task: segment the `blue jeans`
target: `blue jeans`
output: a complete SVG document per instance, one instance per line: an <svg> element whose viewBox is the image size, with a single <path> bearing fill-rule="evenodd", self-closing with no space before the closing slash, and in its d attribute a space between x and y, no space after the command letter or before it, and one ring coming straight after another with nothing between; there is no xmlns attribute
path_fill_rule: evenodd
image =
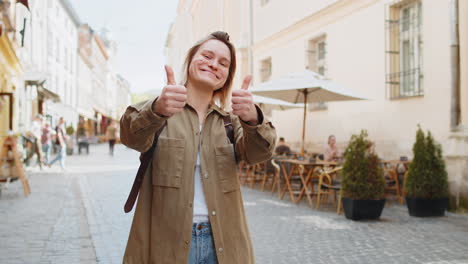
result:
<svg viewBox="0 0 468 264"><path fill-rule="evenodd" d="M218 263L213 240L212 234L211 227L209 223L199 223L197 224L193 224L191 246L189 256L189 264L216 264Z"/></svg>
<svg viewBox="0 0 468 264"><path fill-rule="evenodd" d="M52 160L49 164L50 166L56 162L57 161L59 161L62 169L65 169L65 165L66 151L66 147L65 145L63 146L56 145L57 149L57 155L54 160Z"/></svg>
<svg viewBox="0 0 468 264"><path fill-rule="evenodd" d="M52 144L51 143L47 143L42 145L42 150L44 154L44 164L48 164L49 160L50 160L50 156L52 148Z"/></svg>

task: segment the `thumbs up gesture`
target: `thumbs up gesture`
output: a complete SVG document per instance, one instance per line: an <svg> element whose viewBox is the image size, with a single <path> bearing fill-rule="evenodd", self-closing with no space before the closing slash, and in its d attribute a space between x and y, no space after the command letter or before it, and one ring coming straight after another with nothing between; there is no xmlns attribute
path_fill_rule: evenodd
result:
<svg viewBox="0 0 468 264"><path fill-rule="evenodd" d="M258 114L255 106L253 102L253 97L250 91L248 91L249 85L253 76L247 75L244 80L242 86L240 90L234 90L232 93L232 104L233 114L237 115L242 121L247 122L252 125L258 125Z"/></svg>
<svg viewBox="0 0 468 264"><path fill-rule="evenodd" d="M166 65L165 69L167 77L167 84L153 106L153 111L159 115L169 117L173 115L182 111L187 101L187 88L184 86L176 84L174 76L174 72L170 66Z"/></svg>

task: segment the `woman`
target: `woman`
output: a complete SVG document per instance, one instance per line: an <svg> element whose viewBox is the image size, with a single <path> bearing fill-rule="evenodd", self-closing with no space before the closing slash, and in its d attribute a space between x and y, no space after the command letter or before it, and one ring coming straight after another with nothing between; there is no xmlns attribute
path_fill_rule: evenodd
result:
<svg viewBox="0 0 468 264"><path fill-rule="evenodd" d="M65 171L66 148L66 141L67 137L65 134L65 122L63 117L60 117L57 125L55 129L56 134L55 135L55 145L57 149L57 156L53 160L48 163L48 167L50 168L55 162L59 161L62 171Z"/></svg>
<svg viewBox="0 0 468 264"><path fill-rule="evenodd" d="M251 93L247 90L252 77L246 77L240 90L232 91L232 114L224 110L229 95L236 67L235 49L229 40L229 35L224 32L214 32L194 45L188 52L185 60L183 85L176 85L172 69L166 65L167 83L160 96L153 101L143 102L129 107L121 120L121 142L127 146L141 152L145 152L151 147L155 133L161 129L151 166L146 172L140 192L123 262L128 264L145 263L222 263L245 264L254 263L254 256L242 201L239 182L236 172L236 158L252 164L267 160L273 155L276 139L275 130L271 123L265 119L259 107L254 105ZM235 147L229 142L224 125L224 116L230 116L235 132Z"/></svg>
<svg viewBox="0 0 468 264"><path fill-rule="evenodd" d="M336 138L334 135L330 135L328 138L328 142L327 146L325 150L325 157L324 155L325 161L337 161L339 160L341 155L338 150L336 146Z"/></svg>
<svg viewBox="0 0 468 264"><path fill-rule="evenodd" d="M50 156L52 148L52 137L54 134L54 132L50 125L50 122L46 121L42 130L41 138L42 150L44 154L44 164L48 164L50 160Z"/></svg>
<svg viewBox="0 0 468 264"><path fill-rule="evenodd" d="M109 144L109 154L113 156L114 152L114 148L117 138L117 129L116 125L114 121L113 120L108 128L107 126L106 134L106 138Z"/></svg>
<svg viewBox="0 0 468 264"><path fill-rule="evenodd" d="M89 133L86 128L86 125L84 119L80 119L77 129L77 136L78 150L78 154L81 154L82 147L83 148L85 149L87 154L89 154Z"/></svg>

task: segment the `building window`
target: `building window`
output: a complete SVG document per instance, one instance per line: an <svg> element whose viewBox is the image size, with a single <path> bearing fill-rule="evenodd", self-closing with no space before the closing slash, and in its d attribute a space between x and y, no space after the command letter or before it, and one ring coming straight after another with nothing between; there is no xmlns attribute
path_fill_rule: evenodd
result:
<svg viewBox="0 0 468 264"><path fill-rule="evenodd" d="M72 82L69 82L70 99L70 104L73 104L74 99L75 99L73 95L73 91L74 91Z"/></svg>
<svg viewBox="0 0 468 264"><path fill-rule="evenodd" d="M264 6L270 2L270 0L261 0L261 6Z"/></svg>
<svg viewBox="0 0 468 264"><path fill-rule="evenodd" d="M56 40L56 47L55 45L56 51L56 61L59 62L60 62L60 43L58 37Z"/></svg>
<svg viewBox="0 0 468 264"><path fill-rule="evenodd" d="M272 74L272 62L271 57L268 58L261 61L260 76L261 83L269 80Z"/></svg>
<svg viewBox="0 0 468 264"><path fill-rule="evenodd" d="M326 47L326 39L325 35L320 37L309 40L307 52L308 62L307 68L310 70L320 74L326 77L326 52L327 54Z"/></svg>
<svg viewBox="0 0 468 264"><path fill-rule="evenodd" d="M62 62L65 66L65 69L68 69L68 52L66 46L63 46L63 54L62 52L63 57Z"/></svg>
<svg viewBox="0 0 468 264"><path fill-rule="evenodd" d="M321 36L312 39L308 41L307 54L308 61L306 68L323 76L327 76L327 68L326 63L327 53L326 36ZM325 102L320 102L316 103L309 103L309 110L315 111L325 110L329 108Z"/></svg>
<svg viewBox="0 0 468 264"><path fill-rule="evenodd" d="M54 89L55 87L55 92L60 95L61 95L61 90L59 86L59 79L58 75L56 75L55 82L54 87L55 85Z"/></svg>
<svg viewBox="0 0 468 264"><path fill-rule="evenodd" d="M54 40L53 42L54 38L53 33L49 31L49 33L47 37L48 52L48 56L51 57L53 57L54 47Z"/></svg>
<svg viewBox="0 0 468 264"><path fill-rule="evenodd" d="M387 28L386 51L386 82L388 97L394 99L424 95L423 82L423 66L422 15L422 8L421 1L409 0L399 1L389 6L388 9L386 24Z"/></svg>
<svg viewBox="0 0 468 264"><path fill-rule="evenodd" d="M74 69L73 68L74 65L73 60L73 54L71 51L69 54L70 71L72 74Z"/></svg>
<svg viewBox="0 0 468 264"><path fill-rule="evenodd" d="M64 55L63 53L64 61L64 66L65 70L68 70L68 55L67 57L68 53L67 55L68 52L66 47L64 47Z"/></svg>
<svg viewBox="0 0 468 264"><path fill-rule="evenodd" d="M65 79L63 84L64 96L64 100L65 104L68 104L69 102L69 93L68 89L67 82Z"/></svg>

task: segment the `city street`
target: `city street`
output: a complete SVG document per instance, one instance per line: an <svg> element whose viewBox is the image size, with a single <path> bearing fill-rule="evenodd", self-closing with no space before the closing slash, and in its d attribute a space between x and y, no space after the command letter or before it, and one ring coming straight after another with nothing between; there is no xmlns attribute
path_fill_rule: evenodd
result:
<svg viewBox="0 0 468 264"><path fill-rule="evenodd" d="M62 173L58 165L40 171L36 168L27 168L32 194L25 198L18 180L0 192L0 264L24 263L121 263L133 214L124 214L123 205L130 189L138 164L138 153L117 144L114 157L107 154L107 145L91 145L89 155L75 155L67 157L67 170ZM280 200L269 192L242 188L243 195L256 256L256 262L260 264L287 263L403 263L449 264L468 263L468 216L449 213L443 218L416 218L408 216L406 206L397 205L394 201L387 204L380 221L370 221L354 222L336 214L331 206L318 210L312 209L304 202L298 205L291 203L288 199Z"/></svg>

